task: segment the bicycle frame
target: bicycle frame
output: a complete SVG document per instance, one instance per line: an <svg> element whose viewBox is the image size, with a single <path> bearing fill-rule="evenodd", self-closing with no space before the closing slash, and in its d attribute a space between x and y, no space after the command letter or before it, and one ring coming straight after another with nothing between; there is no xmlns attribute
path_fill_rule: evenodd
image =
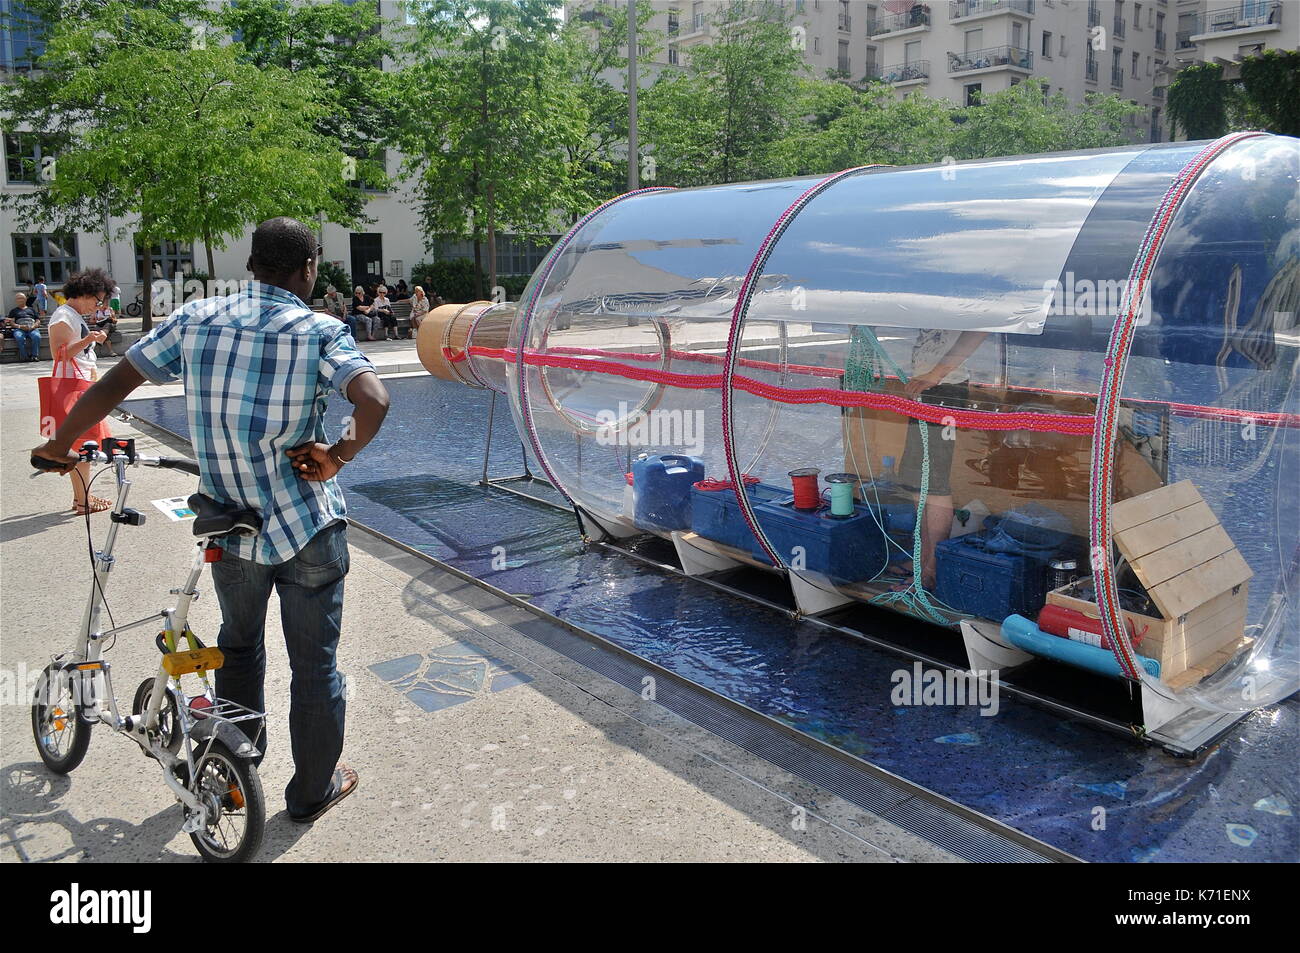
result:
<svg viewBox="0 0 1300 953"><path fill-rule="evenodd" d="M126 503L132 483L125 472L130 460L118 454L111 459L118 491L104 547L94 552L94 582L71 659L65 654L54 659L61 676L71 676L74 701L80 718L93 704L93 719L132 739L162 764L164 781L192 813L187 813L186 830L201 828L206 821L207 806L179 779L173 769L180 764L196 765L226 725L265 716L234 702L216 699L206 670L199 670L205 687L216 703L201 709L191 708L178 675L170 675L165 665L168 655L159 664L146 712L121 715L112 685L110 664L102 657L104 640L124 632L161 621L164 653L176 653L181 635L192 652L202 648L188 625L188 613L197 596L209 539L198 539L188 575L182 587L169 590L177 597L175 605L133 622L106 630L99 629L105 586L116 561L113 555L119 527L128 521ZM175 701L174 730L181 732L182 743L177 755L162 744L160 725L162 707L169 694ZM258 753L256 743L240 740L231 749L238 756L251 757ZM202 752L195 752L195 734L206 719L211 727L201 733L208 742ZM259 727L257 742L261 740L264 722ZM102 675L102 693L97 683Z"/></svg>

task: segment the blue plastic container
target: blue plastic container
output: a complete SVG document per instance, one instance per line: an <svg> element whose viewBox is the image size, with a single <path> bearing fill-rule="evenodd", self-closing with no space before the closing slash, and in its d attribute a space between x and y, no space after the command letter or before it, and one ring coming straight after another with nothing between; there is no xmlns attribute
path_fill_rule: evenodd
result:
<svg viewBox="0 0 1300 953"><path fill-rule="evenodd" d="M671 530L686 530L692 527L692 488L694 483L704 479L705 469L703 461L697 457L675 454L663 454L635 460L632 465L634 500L634 523L645 528Z"/></svg>
<svg viewBox="0 0 1300 953"><path fill-rule="evenodd" d="M850 582L870 578L883 569L888 554L885 536L881 529L882 515L861 504L855 505L855 515L843 518L832 517L826 505L811 513L793 509L793 495L789 489L760 483L750 485L746 490L761 526L775 549L793 564L795 547L802 547L802 566L806 570L823 574L838 582ZM770 562L747 527L732 490L710 491L692 489L692 530L699 535L749 553L764 562Z"/></svg>
<svg viewBox="0 0 1300 953"><path fill-rule="evenodd" d="M785 564L822 574L836 582L853 582L873 577L884 569L888 556L888 548L880 514L862 505L855 506L854 516L831 517L829 507L824 506L815 511L800 511L777 500L758 505L755 509L761 527L776 551L781 554Z"/></svg>
<svg viewBox="0 0 1300 953"><path fill-rule="evenodd" d="M936 595L940 601L956 610L1000 622L1010 615L1034 616L1045 603L1047 574L1046 560L1029 555L992 551L988 547L992 529L940 541L936 547Z"/></svg>
<svg viewBox="0 0 1300 953"><path fill-rule="evenodd" d="M763 553L744 520L732 489L707 491L691 487L691 530L700 536L749 553L766 562L770 562ZM752 505L783 499L793 500L792 491L759 483L750 485L745 489Z"/></svg>

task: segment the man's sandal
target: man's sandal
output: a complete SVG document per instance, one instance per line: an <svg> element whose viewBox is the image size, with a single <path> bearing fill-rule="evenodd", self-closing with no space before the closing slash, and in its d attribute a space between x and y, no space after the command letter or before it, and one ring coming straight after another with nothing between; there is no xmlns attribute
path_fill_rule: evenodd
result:
<svg viewBox="0 0 1300 953"><path fill-rule="evenodd" d="M308 815L302 816L289 815L290 820L299 823L310 823L318 819L355 790L359 783L359 775L355 770L344 765L339 765L333 774L330 795L322 802L320 806Z"/></svg>

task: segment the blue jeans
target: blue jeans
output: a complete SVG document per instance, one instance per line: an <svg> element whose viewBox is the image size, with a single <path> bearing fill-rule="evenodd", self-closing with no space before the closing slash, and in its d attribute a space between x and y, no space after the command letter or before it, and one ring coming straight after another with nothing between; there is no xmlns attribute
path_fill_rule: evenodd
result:
<svg viewBox="0 0 1300 953"><path fill-rule="evenodd" d="M13 331L19 357L23 360L37 359L40 355L41 337L39 330L18 328Z"/></svg>
<svg viewBox="0 0 1300 953"><path fill-rule="evenodd" d="M226 660L216 674L217 695L264 712L265 651L264 640L266 610L273 585L278 595L291 672L289 729L295 772L284 793L290 815L309 815L330 793L332 776L343 747L346 700L343 680L336 669L336 653L341 627L344 581L349 565L345 522L340 521L323 528L291 560L271 567L225 554L221 561L212 564L214 585L223 619L217 642ZM251 737L257 732L249 723L241 723ZM263 752L268 739L263 735Z"/></svg>

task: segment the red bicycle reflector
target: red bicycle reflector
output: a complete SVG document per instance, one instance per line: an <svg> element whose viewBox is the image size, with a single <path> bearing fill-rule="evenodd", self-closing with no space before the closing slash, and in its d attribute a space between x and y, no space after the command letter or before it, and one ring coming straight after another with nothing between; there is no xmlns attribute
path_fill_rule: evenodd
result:
<svg viewBox="0 0 1300 953"><path fill-rule="evenodd" d="M193 698L189 701L189 708L193 716L197 719L202 719L207 717L204 711L213 707L211 700L204 696L200 695Z"/></svg>
<svg viewBox="0 0 1300 953"><path fill-rule="evenodd" d="M219 547L214 545L206 548L204 554L204 559L205 563L214 563L222 560L223 550Z"/></svg>

